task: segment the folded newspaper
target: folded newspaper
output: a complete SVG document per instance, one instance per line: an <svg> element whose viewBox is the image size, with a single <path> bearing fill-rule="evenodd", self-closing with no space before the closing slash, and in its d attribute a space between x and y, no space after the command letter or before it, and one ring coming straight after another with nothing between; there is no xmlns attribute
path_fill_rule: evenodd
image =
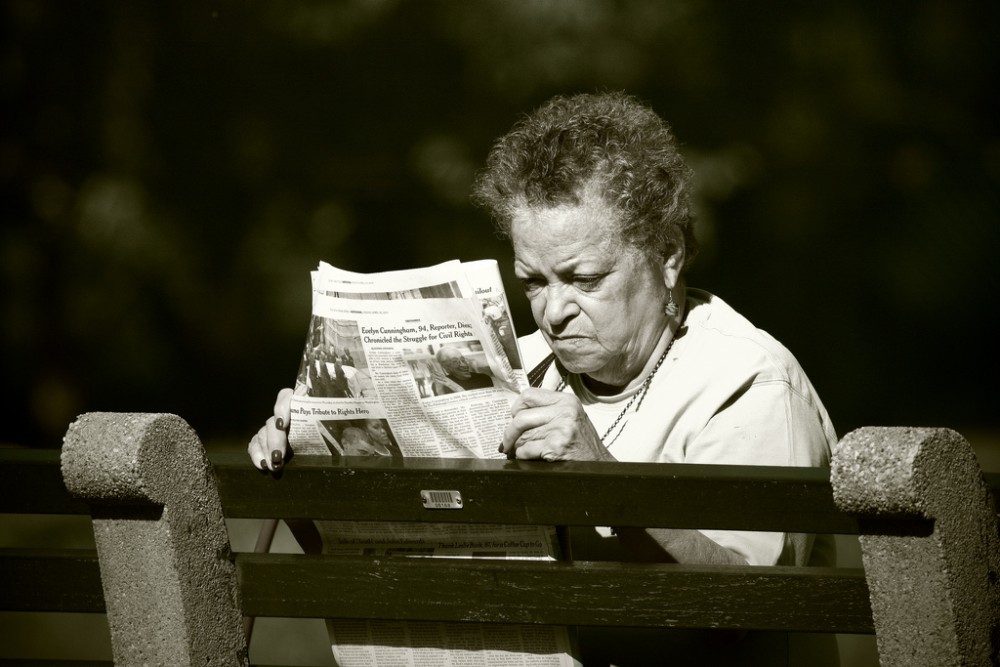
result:
<svg viewBox="0 0 1000 667"><path fill-rule="evenodd" d="M368 274L345 271L322 262L312 274L312 317L292 400L289 442L296 456L358 456L503 458L497 450L510 415L510 404L528 384L496 261L460 262L456 260L425 268ZM337 621L327 621L335 659L340 667L392 665L458 665L567 667L578 664L572 657L566 629L527 625L482 626L465 624ZM554 528L529 526L317 521L326 553L413 557L555 559L559 557Z"/></svg>

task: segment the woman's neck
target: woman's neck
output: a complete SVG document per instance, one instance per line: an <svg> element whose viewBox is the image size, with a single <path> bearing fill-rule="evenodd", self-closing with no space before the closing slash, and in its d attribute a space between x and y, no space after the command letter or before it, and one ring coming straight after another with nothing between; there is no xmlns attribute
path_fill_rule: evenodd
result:
<svg viewBox="0 0 1000 667"><path fill-rule="evenodd" d="M666 323L656 343L648 355L642 367L626 382L617 384L604 382L585 374L581 374L581 380L587 389L595 395L600 396L611 396L627 392L641 385L656 366L661 357L670 345L682 320L683 311L674 318L670 318Z"/></svg>

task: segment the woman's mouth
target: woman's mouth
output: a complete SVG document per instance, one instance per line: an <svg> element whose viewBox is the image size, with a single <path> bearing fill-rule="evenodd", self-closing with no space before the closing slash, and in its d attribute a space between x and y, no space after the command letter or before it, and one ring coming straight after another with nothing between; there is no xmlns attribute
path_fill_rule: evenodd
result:
<svg viewBox="0 0 1000 667"><path fill-rule="evenodd" d="M575 335L564 334L560 335L549 335L550 340L554 343L571 343L579 341L586 340L587 337L580 335Z"/></svg>

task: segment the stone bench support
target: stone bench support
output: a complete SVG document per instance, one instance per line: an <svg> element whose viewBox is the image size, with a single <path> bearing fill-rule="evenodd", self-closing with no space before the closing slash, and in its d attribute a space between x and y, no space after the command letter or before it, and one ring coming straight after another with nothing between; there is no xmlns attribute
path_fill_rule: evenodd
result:
<svg viewBox="0 0 1000 667"><path fill-rule="evenodd" d="M971 446L961 435L949 429L863 428L844 436L834 451L831 474L835 502L843 510L863 518L924 517L934 520L933 534L925 536L865 534L863 522L860 538L863 562L869 587L881 666L942 667L965 665L1000 665L1000 541L998 537L996 510Z"/></svg>
<svg viewBox="0 0 1000 667"><path fill-rule="evenodd" d="M87 413L69 427L62 451L63 478L69 492L90 502L115 664L120 666L157 665L240 666L248 664L239 593L219 496L210 463L195 432L178 416L158 414Z"/></svg>

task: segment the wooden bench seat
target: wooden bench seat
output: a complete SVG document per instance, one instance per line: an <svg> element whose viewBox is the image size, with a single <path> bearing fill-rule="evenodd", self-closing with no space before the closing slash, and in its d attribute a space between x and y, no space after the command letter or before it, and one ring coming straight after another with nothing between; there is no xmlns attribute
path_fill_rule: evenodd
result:
<svg viewBox="0 0 1000 667"><path fill-rule="evenodd" d="M938 430L864 429L843 439L831 470L800 468L417 459L292 459L278 480L251 467L240 452L205 452L195 433L177 416L87 414L70 429L61 459L67 486L83 503L64 491L52 451L2 455L0 469L17 482L0 507L3 512L92 513L100 556L18 550L0 552L0 580L6 609L107 611L117 664L141 664L141 655L162 657L162 664L246 664L247 652L241 616L360 618L644 627L695 627L877 634L882 665L972 664L998 649L988 645L998 626L996 574L1000 560L994 499L1000 488L1000 475L983 476L968 458L943 466L959 477L939 480L953 491L943 502L923 466L969 446L956 433ZM861 534L866 569L708 566L597 562L557 562L349 557L229 552L223 518L380 520L592 526L651 526ZM462 509L427 510L419 499L421 490L460 490ZM927 647L911 634L929 622L940 635L955 634L956 640ZM139 554L170 555L149 568L134 566ZM939 583L919 568L943 569L952 578ZM157 619L150 616L149 595L157 602ZM967 582L979 576L978 590Z"/></svg>

